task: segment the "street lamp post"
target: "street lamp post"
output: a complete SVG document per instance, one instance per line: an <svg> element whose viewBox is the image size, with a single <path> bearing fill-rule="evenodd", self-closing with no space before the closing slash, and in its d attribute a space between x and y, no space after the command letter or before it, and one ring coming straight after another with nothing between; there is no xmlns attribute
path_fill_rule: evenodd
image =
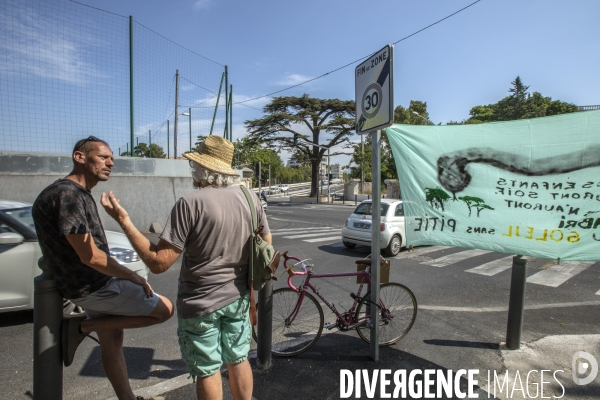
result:
<svg viewBox="0 0 600 400"><path fill-rule="evenodd" d="M412 115L413 114L421 118L428 123L429 125L430 121L429 119L422 116L418 113L416 111L412 111Z"/></svg>

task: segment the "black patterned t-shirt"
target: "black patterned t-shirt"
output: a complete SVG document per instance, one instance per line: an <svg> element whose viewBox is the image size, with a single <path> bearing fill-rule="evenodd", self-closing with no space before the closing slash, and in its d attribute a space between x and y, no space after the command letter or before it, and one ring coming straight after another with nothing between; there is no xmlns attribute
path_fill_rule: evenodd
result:
<svg viewBox="0 0 600 400"><path fill-rule="evenodd" d="M56 181L43 190L34 203L32 213L41 251L48 265L52 272L60 293L67 299L75 299L83 297L103 287L111 277L101 273L82 263L79 257L65 237L70 234L90 234L98 248L109 255L109 250L103 227L99 217L97 207L90 191L78 184L65 178Z"/></svg>

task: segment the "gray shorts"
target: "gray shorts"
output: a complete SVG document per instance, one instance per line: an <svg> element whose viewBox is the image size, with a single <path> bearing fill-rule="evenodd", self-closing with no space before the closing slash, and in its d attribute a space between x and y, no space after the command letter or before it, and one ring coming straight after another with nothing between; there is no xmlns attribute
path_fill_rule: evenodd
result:
<svg viewBox="0 0 600 400"><path fill-rule="evenodd" d="M100 318L112 315L135 316L145 316L151 313L159 302L159 297L155 292L151 298L146 296L143 287L128 280L113 277L105 286L85 297L73 300L71 301L77 305L84 308L87 316L90 319Z"/></svg>

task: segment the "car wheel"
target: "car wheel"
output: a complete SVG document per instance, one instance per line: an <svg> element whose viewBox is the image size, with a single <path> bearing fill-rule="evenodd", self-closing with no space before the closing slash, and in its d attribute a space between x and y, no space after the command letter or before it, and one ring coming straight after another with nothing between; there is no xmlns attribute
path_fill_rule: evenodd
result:
<svg viewBox="0 0 600 400"><path fill-rule="evenodd" d="M356 247L356 244L344 241L343 240L343 245L347 248L352 249Z"/></svg>
<svg viewBox="0 0 600 400"><path fill-rule="evenodd" d="M384 253L388 256L392 257L397 255L400 253L402 241L400 236L398 235L394 235L391 239L388 246L384 249Z"/></svg>

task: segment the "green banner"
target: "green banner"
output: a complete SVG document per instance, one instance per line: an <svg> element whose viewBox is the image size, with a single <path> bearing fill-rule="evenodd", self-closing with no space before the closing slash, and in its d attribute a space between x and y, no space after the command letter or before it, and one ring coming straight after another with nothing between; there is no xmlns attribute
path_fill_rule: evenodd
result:
<svg viewBox="0 0 600 400"><path fill-rule="evenodd" d="M407 241L409 245L446 245L563 260L600 261L600 111L589 111L557 116L488 124L436 126L394 125L386 130L396 163L404 205Z"/></svg>

